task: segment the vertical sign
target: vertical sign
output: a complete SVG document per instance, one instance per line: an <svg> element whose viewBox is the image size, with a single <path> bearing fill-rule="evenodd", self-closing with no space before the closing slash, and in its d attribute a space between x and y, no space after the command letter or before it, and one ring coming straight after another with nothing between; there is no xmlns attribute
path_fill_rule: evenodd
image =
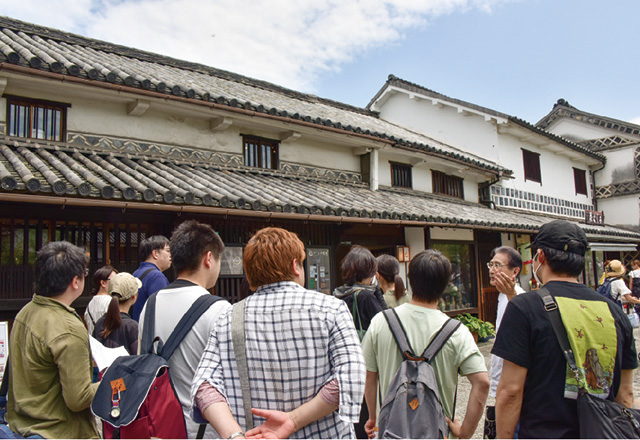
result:
<svg viewBox="0 0 640 440"><path fill-rule="evenodd" d="M8 322L0 322L0 382L4 375L5 370L7 361L8 353L8 344L9 342L8 337Z"/></svg>

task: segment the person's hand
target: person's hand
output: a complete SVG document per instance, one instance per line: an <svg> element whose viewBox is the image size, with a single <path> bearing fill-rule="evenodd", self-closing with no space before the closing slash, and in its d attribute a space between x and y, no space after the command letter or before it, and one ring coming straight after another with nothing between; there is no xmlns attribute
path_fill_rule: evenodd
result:
<svg viewBox="0 0 640 440"><path fill-rule="evenodd" d="M511 298L516 296L515 286L516 284L516 277L514 276L508 275L503 272L499 271L494 274L494 284L498 291L505 294Z"/></svg>
<svg viewBox="0 0 640 440"><path fill-rule="evenodd" d="M376 421L377 420L369 418L365 424L364 428L366 433L370 439L374 437L375 435L375 427Z"/></svg>
<svg viewBox="0 0 640 440"><path fill-rule="evenodd" d="M469 436L471 435L463 435L462 430L462 424L457 416L456 418L455 416L455 421L452 421L449 417L445 417L448 425L449 425L450 434L460 439L467 438L471 437Z"/></svg>
<svg viewBox="0 0 640 440"><path fill-rule="evenodd" d="M248 439L257 439L261 438L272 439L286 439L292 434L297 431L296 425L289 415L290 414L281 411L257 409L252 408L252 413L257 416L262 417L266 419L264 423L246 432L244 436Z"/></svg>

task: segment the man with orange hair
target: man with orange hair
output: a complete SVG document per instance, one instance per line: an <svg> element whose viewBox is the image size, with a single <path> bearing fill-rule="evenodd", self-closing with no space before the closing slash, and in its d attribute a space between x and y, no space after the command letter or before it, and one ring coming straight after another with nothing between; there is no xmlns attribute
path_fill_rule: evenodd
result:
<svg viewBox="0 0 640 440"><path fill-rule="evenodd" d="M280 228L266 228L257 232L248 243L244 251L243 264L251 288L255 293L222 315L212 332L194 379L192 390L194 405L213 426L221 437L230 439L263 436L274 438L337 438L354 437L353 423L357 421L364 392L365 370L363 355L351 315L344 302L331 296L305 289L303 262L305 257L304 246L295 234ZM234 351L235 339L232 328L243 306L246 367L252 409L250 418L243 398L241 365ZM250 429L252 416L258 426Z"/></svg>

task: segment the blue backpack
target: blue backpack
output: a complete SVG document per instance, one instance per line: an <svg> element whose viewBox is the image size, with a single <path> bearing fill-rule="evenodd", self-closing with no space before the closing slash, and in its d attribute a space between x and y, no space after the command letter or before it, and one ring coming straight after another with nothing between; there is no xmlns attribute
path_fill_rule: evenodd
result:
<svg viewBox="0 0 640 440"><path fill-rule="evenodd" d="M597 290L598 293L608 299L621 306L622 306L620 299L618 294L618 298L614 298L612 294L612 282L617 278L608 278L604 280L603 284L598 287Z"/></svg>

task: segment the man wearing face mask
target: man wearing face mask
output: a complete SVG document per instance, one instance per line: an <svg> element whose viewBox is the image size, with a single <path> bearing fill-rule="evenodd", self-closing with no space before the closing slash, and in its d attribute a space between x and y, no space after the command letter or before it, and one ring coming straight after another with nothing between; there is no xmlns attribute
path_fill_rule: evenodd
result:
<svg viewBox="0 0 640 440"><path fill-rule="evenodd" d="M543 225L532 244L534 253L533 274L537 281L544 286L555 300L579 368L584 368L584 384L588 392L604 399L613 400L627 407L633 406L633 371L638 365L632 328L628 319L617 305L607 300L577 279L584 269L586 251L588 243L584 231L575 224L560 220ZM533 292L514 297L507 307L492 353L504 359L502 374L497 390L496 407L497 438L513 438L517 424L519 438L580 438L576 407L577 389L573 375L568 368L540 296Z"/></svg>
<svg viewBox="0 0 640 440"><path fill-rule="evenodd" d="M496 332L499 331L502 319L508 303L517 295L525 292L518 283L518 277L522 268L522 259L518 251L508 246L504 246L493 249L490 255L490 260L487 264L489 271L489 283L499 291L496 324ZM503 362L502 358L492 354L491 358L490 381L490 396L495 397L502 370ZM485 422L485 438L495 438L495 406L487 406Z"/></svg>

